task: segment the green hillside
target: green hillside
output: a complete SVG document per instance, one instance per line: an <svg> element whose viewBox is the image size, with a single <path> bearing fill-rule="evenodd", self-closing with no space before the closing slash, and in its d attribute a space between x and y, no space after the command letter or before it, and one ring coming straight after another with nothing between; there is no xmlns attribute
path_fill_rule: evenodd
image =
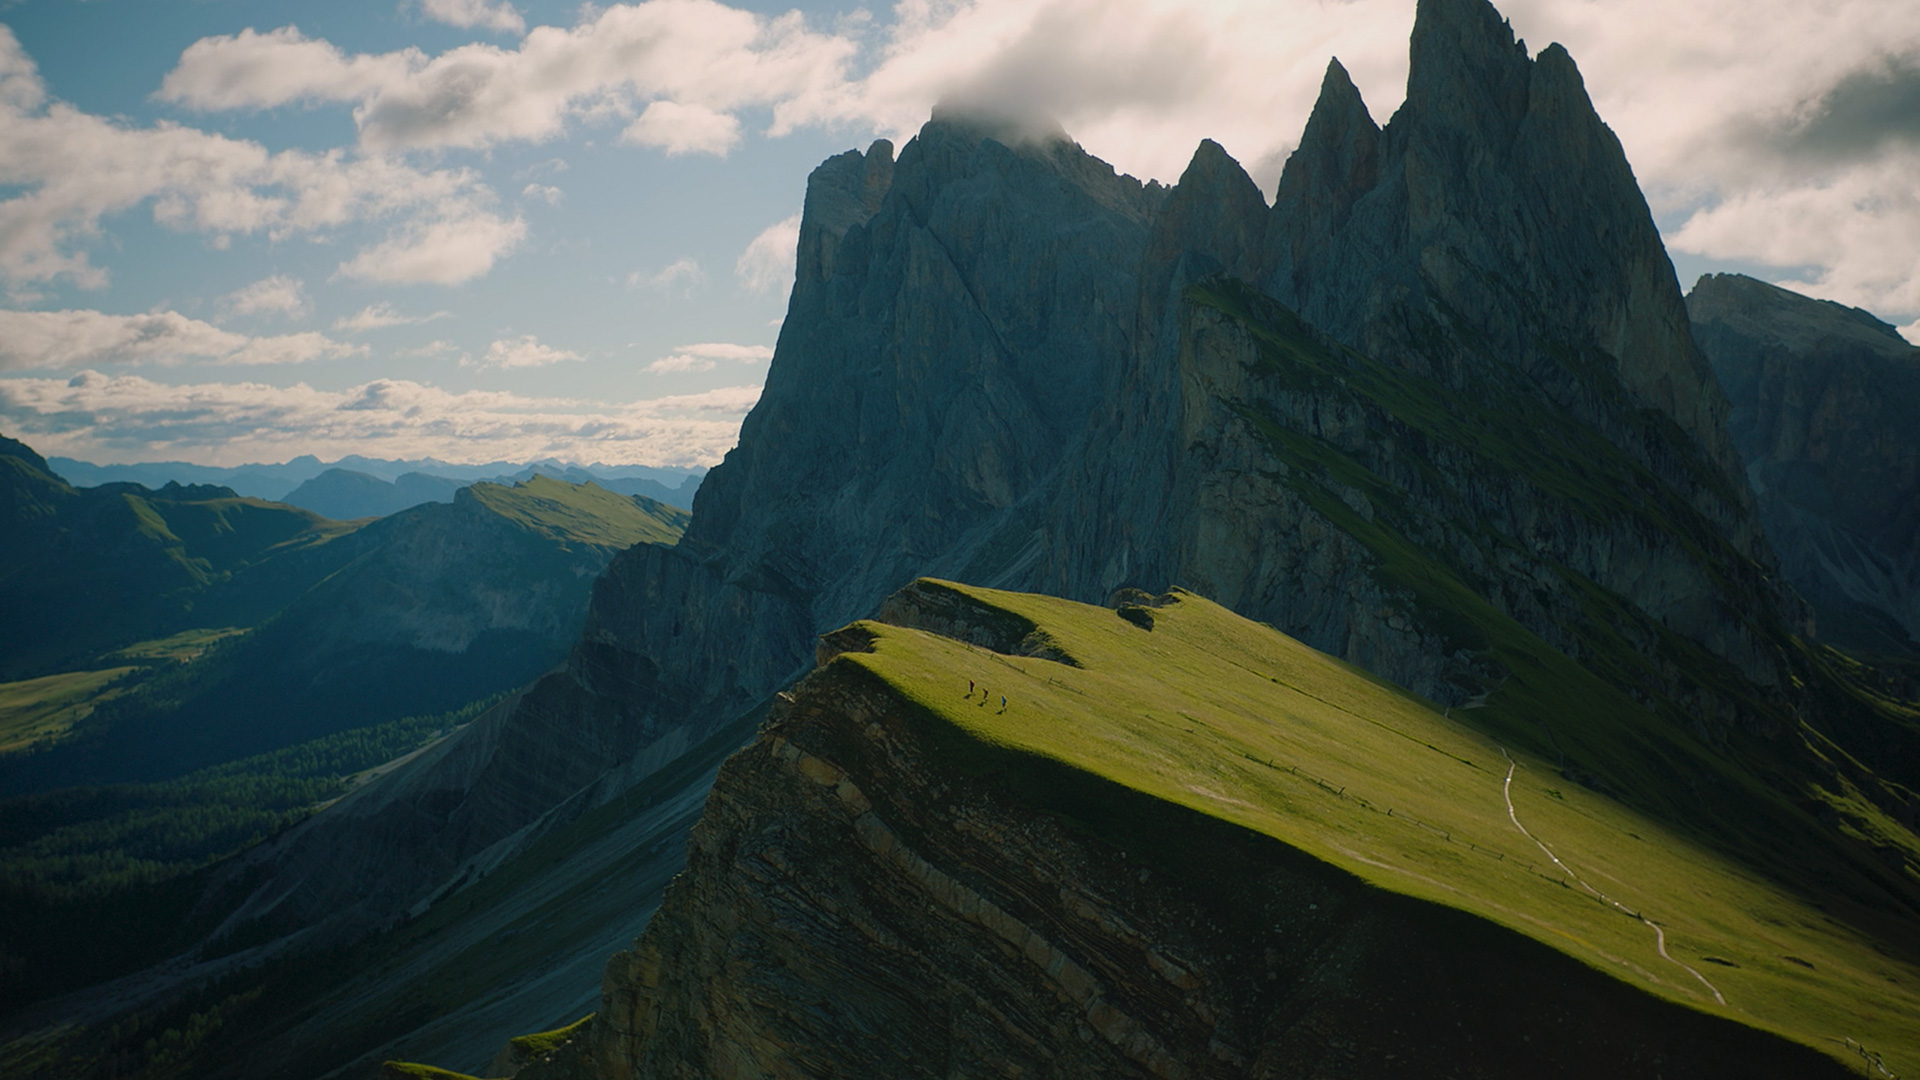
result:
<svg viewBox="0 0 1920 1080"><path fill-rule="evenodd" d="M223 487L169 485L156 491L128 483L78 490L47 471L45 461L21 443L0 439L0 577L0 679L23 679L93 666L101 652L199 627L257 625L352 557L352 549L334 542L357 531L363 523L334 522L297 507L242 497Z"/></svg>
<svg viewBox="0 0 1920 1080"><path fill-rule="evenodd" d="M692 515L685 510L639 496L626 496L605 490L594 483L574 484L537 474L529 480L509 486L482 482L469 487L472 497L502 517L560 541L610 545L624 548L638 542L676 543Z"/></svg>
<svg viewBox="0 0 1920 1080"><path fill-rule="evenodd" d="M1596 726L1590 740L1625 737L1633 706L1569 664L1525 670L1484 709L1450 716L1363 672L1189 593L1116 612L1057 599L924 582L1004 624L1000 636L1057 659L1000 654L937 635L872 621L854 625L872 638L871 652L847 652L832 662L865 668L919 707L950 744L955 768L1057 793L1058 766L1117 785L1109 807L1096 795L1073 807L1072 816L1099 830L1126 788L1264 834L1386 889L1471 913L1536 940L1650 994L1786 1036L1862 1068L1875 1053L1895 1075L1920 1073L1920 978L1913 923L1867 918L1844 875L1811 874L1796 888L1783 887L1697 838L1627 805L1632 798L1659 798L1652 789L1610 799L1564 777L1554 762L1499 733L1510 725L1575 716ZM1127 838L1128 845L1179 844L1178 836ZM1759 828L1756 842L1780 842ZM969 679L986 689L968 697Z"/></svg>

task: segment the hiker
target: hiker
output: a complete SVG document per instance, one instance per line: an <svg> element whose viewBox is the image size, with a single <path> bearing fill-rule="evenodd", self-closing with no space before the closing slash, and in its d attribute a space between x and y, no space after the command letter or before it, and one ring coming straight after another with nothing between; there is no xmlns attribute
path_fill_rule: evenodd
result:
<svg viewBox="0 0 1920 1080"><path fill-rule="evenodd" d="M970 698L975 688L974 680L969 679L969 688L966 696Z"/></svg>
<svg viewBox="0 0 1920 1080"><path fill-rule="evenodd" d="M1007 707L1007 699L1004 694L1001 697L1001 710L1004 711Z"/></svg>

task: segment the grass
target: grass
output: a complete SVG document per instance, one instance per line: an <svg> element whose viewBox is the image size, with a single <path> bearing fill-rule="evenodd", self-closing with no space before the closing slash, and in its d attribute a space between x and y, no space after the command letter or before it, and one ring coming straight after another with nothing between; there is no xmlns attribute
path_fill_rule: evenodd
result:
<svg viewBox="0 0 1920 1080"><path fill-rule="evenodd" d="M382 1067L382 1076L394 1080L480 1080L468 1074L460 1073L424 1064L406 1062L386 1061Z"/></svg>
<svg viewBox="0 0 1920 1080"><path fill-rule="evenodd" d="M109 655L108 659L121 659L142 662L164 662L187 663L200 658L214 643L248 632L244 627L190 629L162 638L134 644Z"/></svg>
<svg viewBox="0 0 1920 1080"><path fill-rule="evenodd" d="M936 635L877 623L856 624L874 634L873 653L847 653L834 662L861 665L976 746L1066 766L1275 839L1389 890L1467 911L1545 944L1650 994L1777 1033L1861 1067L1847 1040L1880 1054L1895 1074L1920 1074L1920 968L1891 957L1872 936L1661 821L1562 778L1552 760L1484 733L1357 669L1189 593L1154 611L1151 631L1107 610L1050 598L947 585L984 606L1031 620L1080 665L993 653ZM1649 927L1588 895L1511 824L1502 794L1509 754L1514 763L1512 798L1518 818L1586 882L1663 927L1671 956L1703 974L1726 999L1722 1007L1687 970L1658 956ZM1574 703L1531 701L1516 691L1502 704L1512 719ZM987 688L989 705L964 696L968 678ZM1584 708L1610 708L1616 699L1602 696Z"/></svg>
<svg viewBox="0 0 1920 1080"><path fill-rule="evenodd" d="M71 672L0 684L0 754L23 750L35 743L57 739L90 714L98 703L120 692L122 688L116 685L123 677L137 670L136 666L120 666L97 670Z"/></svg>
<svg viewBox="0 0 1920 1080"><path fill-rule="evenodd" d="M510 486L483 482L471 486L472 497L499 515L555 539L624 548L643 541L670 544L677 541L691 517L687 511L642 497L616 494L591 483L577 485L538 474L528 481Z"/></svg>
<svg viewBox="0 0 1920 1080"><path fill-rule="evenodd" d="M521 1056L523 1060L529 1060L557 1049L585 1030L592 1020L594 1014L590 1014L560 1029L515 1037L509 1040L510 1044Z"/></svg>
<svg viewBox="0 0 1920 1080"><path fill-rule="evenodd" d="M72 671L0 684L0 755L24 750L32 746L57 741L92 713L96 707L133 689L127 676L162 663L188 663L200 657L217 642L247 632L242 628L191 629L164 638L135 644L100 657L95 663L113 665L89 670Z"/></svg>

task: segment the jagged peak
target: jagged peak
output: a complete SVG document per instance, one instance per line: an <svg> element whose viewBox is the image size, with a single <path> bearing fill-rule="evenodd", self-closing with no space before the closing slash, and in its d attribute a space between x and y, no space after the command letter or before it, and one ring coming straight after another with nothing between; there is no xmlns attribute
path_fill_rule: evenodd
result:
<svg viewBox="0 0 1920 1080"><path fill-rule="evenodd" d="M1331 154L1337 157L1346 156L1349 150L1371 151L1381 131L1373 119L1361 93L1338 58L1331 58L1323 80L1321 89L1295 154L1310 157Z"/></svg>
<svg viewBox="0 0 1920 1080"><path fill-rule="evenodd" d="M1259 275L1267 204L1261 192L1242 166L1218 143L1208 138L1200 143L1178 183L1171 189L1155 217L1143 285L1150 293L1164 288L1176 274L1184 280L1221 269L1256 281ZM1184 270L1178 268L1183 256L1188 257Z"/></svg>
<svg viewBox="0 0 1920 1080"><path fill-rule="evenodd" d="M1264 210L1266 203L1257 186L1242 166L1218 142L1203 138L1169 198L1181 198L1180 192L1204 192L1208 197L1229 198L1241 204L1251 200Z"/></svg>
<svg viewBox="0 0 1920 1080"><path fill-rule="evenodd" d="M1471 129L1492 123L1510 129L1526 111L1531 67L1525 44L1515 36L1511 24L1486 0L1419 0L1410 44L1407 107L1428 114L1445 116Z"/></svg>
<svg viewBox="0 0 1920 1080"><path fill-rule="evenodd" d="M1304 213L1323 217L1335 230L1344 224L1354 202L1378 183L1380 130L1371 115L1360 92L1337 57L1330 60L1319 95L1297 148L1285 164L1274 202L1275 215L1295 219Z"/></svg>

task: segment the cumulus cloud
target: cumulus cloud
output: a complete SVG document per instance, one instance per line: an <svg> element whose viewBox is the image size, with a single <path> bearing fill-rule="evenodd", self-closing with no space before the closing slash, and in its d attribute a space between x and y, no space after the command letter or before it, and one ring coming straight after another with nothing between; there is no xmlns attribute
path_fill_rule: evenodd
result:
<svg viewBox="0 0 1920 1080"><path fill-rule="evenodd" d="M621 141L660 148L671 157L695 152L724 157L741 138L741 123L735 116L700 105L684 105L668 99L650 103L643 113L622 132Z"/></svg>
<svg viewBox="0 0 1920 1080"><path fill-rule="evenodd" d="M522 33L526 29L523 17L511 4L503 2L489 3L484 0L423 0L422 10L429 18L462 28L484 28L503 33Z"/></svg>
<svg viewBox="0 0 1920 1080"><path fill-rule="evenodd" d="M749 291L765 294L786 292L793 282L801 215L795 214L766 228L752 240L737 259L735 265L735 276Z"/></svg>
<svg viewBox="0 0 1920 1080"><path fill-rule="evenodd" d="M769 346L708 342L680 346L671 354L647 365L643 370L652 373L698 372L712 370L718 362L756 363L770 360L774 350Z"/></svg>
<svg viewBox="0 0 1920 1080"><path fill-rule="evenodd" d="M227 295L220 302L220 308L226 317L243 317L251 315L268 314L291 318L303 318L311 309L305 294L303 284L299 279L283 275L276 275L261 280Z"/></svg>
<svg viewBox="0 0 1920 1080"><path fill-rule="evenodd" d="M45 453L99 461L187 459L225 464L283 459L309 451L328 458L353 453L396 458L436 457L448 461L532 460L550 457L569 461L689 466L713 466L736 441L740 421L758 398L759 388L745 386L623 403L481 391L458 393L415 382L383 379L337 391L247 383L167 384L136 376L85 371L69 379L21 377L0 379L0 423Z"/></svg>
<svg viewBox="0 0 1920 1080"><path fill-rule="evenodd" d="M99 364L175 364L193 361L242 365L285 364L349 356L364 352L364 347L339 342L314 332L272 336L251 336L228 331L173 311L118 316L93 310L0 311L0 370L57 369Z"/></svg>
<svg viewBox="0 0 1920 1080"><path fill-rule="evenodd" d="M90 261L85 247L100 235L107 217L150 203L155 220L169 228L204 233L217 242L236 234L262 233L273 239L319 234L355 222L384 219L404 221L399 237L349 262L353 275L385 280L462 280L482 271L516 241L525 227L492 211L493 194L470 169L418 169L395 159L290 150L272 153L259 144L165 123L143 128L95 116L49 98L37 71L9 29L0 25L0 276L14 285L64 279L89 287L104 286L107 275Z"/></svg>
<svg viewBox="0 0 1920 1080"><path fill-rule="evenodd" d="M321 51L291 28L260 34L205 39L186 50L161 90L168 99L201 108L265 107L294 100L353 101L362 145L369 148L483 147L509 141L541 141L557 137L573 119L630 118L646 106L630 138L682 152L716 152L739 125L735 113L751 107L772 107L776 134L786 130L797 100L831 97L845 84L845 68L857 46L845 37L814 32L797 12L771 18L708 0L647 0L641 3L586 9L574 27L536 26L513 50L476 42L424 60L416 51L348 56L329 45ZM293 71L266 70L260 56L286 56ZM440 0L450 7L480 8L476 0ZM823 111L814 103L798 110L814 116Z"/></svg>
<svg viewBox="0 0 1920 1080"><path fill-rule="evenodd" d="M518 338L493 341L478 366L489 368L504 369L540 367L563 362L583 360L582 355L571 351L558 349L540 344L534 335L528 334Z"/></svg>
<svg viewBox="0 0 1920 1080"><path fill-rule="evenodd" d="M186 48L175 68L166 75L154 96L159 100L204 110L275 107L291 103L349 102L359 100L425 66L426 55L413 48L385 54L348 56L329 42L306 38L296 27L290 26L262 33L249 28L233 35L203 38Z"/></svg>
<svg viewBox="0 0 1920 1080"><path fill-rule="evenodd" d="M531 183L526 185L521 194L524 199L537 199L544 202L550 206L557 206L563 201L564 193L560 187Z"/></svg>
<svg viewBox="0 0 1920 1080"><path fill-rule="evenodd" d="M353 333L358 333L402 325L418 324L451 317L452 312L443 310L424 315L407 315L396 310L390 302L382 301L366 307L354 314L336 319L332 329Z"/></svg>
<svg viewBox="0 0 1920 1080"><path fill-rule="evenodd" d="M464 213L436 220L412 222L382 242L363 251L337 268L340 276L386 283L455 285L482 275L523 240L527 232L524 219L507 220L489 213Z"/></svg>
<svg viewBox="0 0 1920 1080"><path fill-rule="evenodd" d="M694 257L681 257L655 273L648 274L638 270L631 272L626 279L627 287L631 289L647 288L659 291L684 291L690 293L693 289L706 283L707 277L699 263Z"/></svg>

